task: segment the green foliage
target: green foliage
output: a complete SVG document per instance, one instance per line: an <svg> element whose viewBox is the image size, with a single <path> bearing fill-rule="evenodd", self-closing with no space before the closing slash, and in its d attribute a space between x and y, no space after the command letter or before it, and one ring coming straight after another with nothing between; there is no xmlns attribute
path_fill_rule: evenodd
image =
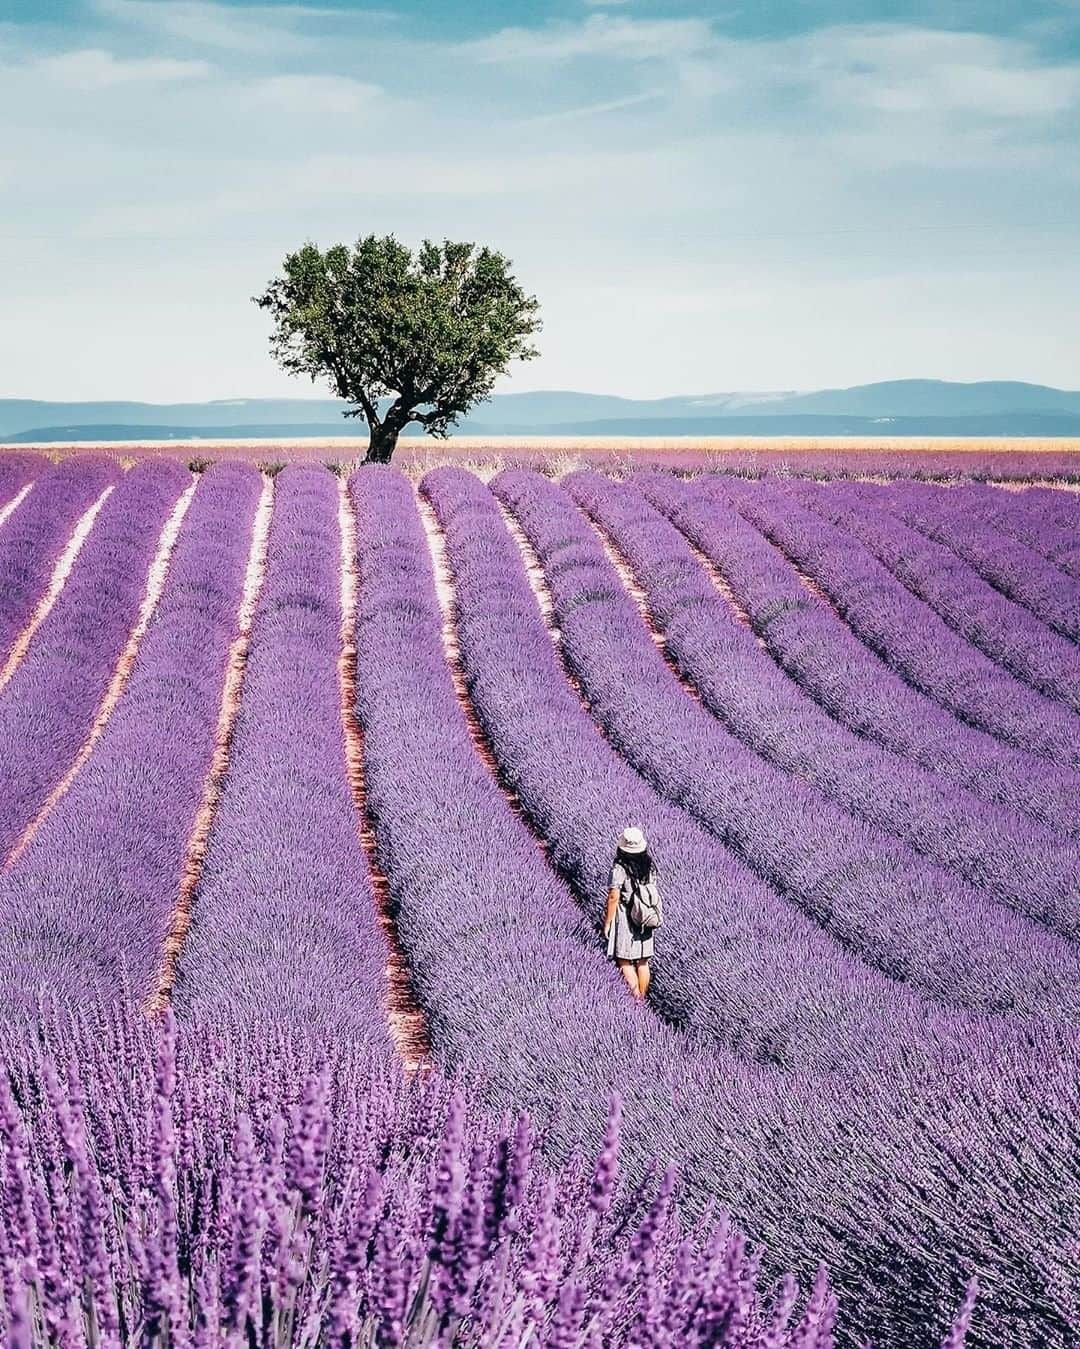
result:
<svg viewBox="0 0 1080 1349"><path fill-rule="evenodd" d="M285 371L327 379L338 396L353 405L345 416L365 415L370 431L369 459L388 461L403 427L416 422L432 435L444 438L460 416L491 393L496 379L514 359L528 360L539 354L530 339L540 330L539 303L516 282L503 255L475 244L425 241L415 253L392 237L368 235L351 248L340 243L323 251L311 242L284 258L283 271L255 301L275 322L269 346Z"/></svg>
<svg viewBox="0 0 1080 1349"><path fill-rule="evenodd" d="M200 456L196 456L188 461L188 470L194 474L201 474L207 470L211 465L213 461Z"/></svg>

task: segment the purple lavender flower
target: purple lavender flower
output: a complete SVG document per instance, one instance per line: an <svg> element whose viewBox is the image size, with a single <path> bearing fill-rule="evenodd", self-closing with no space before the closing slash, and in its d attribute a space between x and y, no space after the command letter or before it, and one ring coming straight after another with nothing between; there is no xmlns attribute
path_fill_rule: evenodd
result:
<svg viewBox="0 0 1080 1349"><path fill-rule="evenodd" d="M619 1142L619 1130L622 1108L621 1099L616 1095L612 1100L607 1124L593 1174L589 1195L589 1206L597 1214L603 1216L611 1209L618 1172Z"/></svg>

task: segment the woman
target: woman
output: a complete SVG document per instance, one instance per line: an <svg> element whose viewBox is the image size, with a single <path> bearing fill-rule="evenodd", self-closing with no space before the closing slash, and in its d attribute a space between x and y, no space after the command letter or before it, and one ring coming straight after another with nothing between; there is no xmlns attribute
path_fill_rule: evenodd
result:
<svg viewBox="0 0 1080 1349"><path fill-rule="evenodd" d="M610 877L604 924L608 956L614 958L634 997L642 1000L647 994L651 977L649 962L653 955L654 940L652 931L639 928L632 922L630 910L634 881L656 883L655 869L642 829L628 826L620 837Z"/></svg>

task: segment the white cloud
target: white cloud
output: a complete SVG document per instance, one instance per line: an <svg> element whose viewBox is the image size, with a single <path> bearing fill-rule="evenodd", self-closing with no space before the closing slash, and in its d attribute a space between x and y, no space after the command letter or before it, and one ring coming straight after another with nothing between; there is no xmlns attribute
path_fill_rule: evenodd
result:
<svg viewBox="0 0 1080 1349"><path fill-rule="evenodd" d="M968 115L997 121L1050 118L1080 102L1080 63L1045 61L1031 42L1015 37L893 24L833 25L781 39L735 39L722 35L705 19L648 19L602 13L540 28L509 27L458 47L458 52L480 63L535 69L578 61L666 65L674 72L672 91L700 98L727 96L756 117L782 118L792 99L834 109L882 115Z"/></svg>
<svg viewBox="0 0 1080 1349"><path fill-rule="evenodd" d="M641 105L655 102L666 97L670 91L663 88L653 88L619 98L580 105L561 110L523 118L518 121L518 126L541 126L580 120L624 110Z"/></svg>
<svg viewBox="0 0 1080 1349"><path fill-rule="evenodd" d="M638 181L648 172L656 182L654 159L648 151L601 152L585 149L533 154L459 152L452 156L435 153L386 151L364 155L315 155L288 172L289 189L295 193L350 198L408 197L412 194L465 198L521 196L536 198L551 194L613 192L627 182Z"/></svg>
<svg viewBox="0 0 1080 1349"><path fill-rule="evenodd" d="M1051 117L1080 101L1080 64L1054 64L1040 60L1031 45L1016 39L977 33L877 25L833 28L805 36L788 45L825 100L837 105L897 114L971 114L995 121Z"/></svg>
<svg viewBox="0 0 1080 1349"><path fill-rule="evenodd" d="M377 85L339 76L310 74L295 74L269 77L247 83L250 103L280 110L302 109L306 115L345 117L368 111L378 101L387 97Z"/></svg>
<svg viewBox="0 0 1080 1349"><path fill-rule="evenodd" d="M189 44L247 55L296 54L314 42L305 27L321 17L340 17L339 11L301 5L247 5L235 6L215 3L211 0L94 0L95 10L104 18Z"/></svg>
<svg viewBox="0 0 1080 1349"><path fill-rule="evenodd" d="M640 20L619 15L595 14L576 24L563 24L537 29L509 27L483 38L459 45L457 52L483 63L515 65L541 62L558 63L578 58L595 57L629 61L649 61L687 56L709 48L714 41L711 26L705 19Z"/></svg>
<svg viewBox="0 0 1080 1349"><path fill-rule="evenodd" d="M53 83L75 90L86 91L110 89L120 86L136 84L167 84L175 82L206 79L213 70L206 61L189 61L166 58L122 59L105 50L94 48L67 52L43 58L34 63L33 70Z"/></svg>

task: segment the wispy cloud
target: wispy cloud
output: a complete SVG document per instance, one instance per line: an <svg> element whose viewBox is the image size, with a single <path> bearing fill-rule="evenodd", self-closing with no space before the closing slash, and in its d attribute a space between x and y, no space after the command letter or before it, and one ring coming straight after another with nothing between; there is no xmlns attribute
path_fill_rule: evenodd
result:
<svg viewBox="0 0 1080 1349"><path fill-rule="evenodd" d="M150 34L196 46L245 55L295 55L315 43L309 26L321 19L341 20L342 11L300 4L263 4L235 5L204 0L93 0L95 10L102 18L141 29Z"/></svg>
<svg viewBox="0 0 1080 1349"><path fill-rule="evenodd" d="M305 74L275 76L249 81L247 85L248 102L283 110L303 110L306 116L319 115L338 117L349 117L369 111L377 101L386 99L385 91L375 84L336 75Z"/></svg>
<svg viewBox="0 0 1080 1349"><path fill-rule="evenodd" d="M579 23L564 23L542 28L509 27L459 46L457 51L478 61L495 64L558 63L579 58L597 57L627 61L647 61L689 55L710 47L713 42L713 29L706 19L639 19L620 15L592 14Z"/></svg>
<svg viewBox="0 0 1080 1349"><path fill-rule="evenodd" d="M1080 100L1080 64L1043 60L1032 44L1019 39L978 33L875 25L829 29L802 37L791 45L801 56L801 69L831 104L890 113L972 114L995 120L1051 117Z"/></svg>
<svg viewBox="0 0 1080 1349"><path fill-rule="evenodd" d="M670 91L665 88L653 88L619 98L585 104L553 112L534 115L520 119L516 125L535 127L575 121L626 110L666 98Z"/></svg>
<svg viewBox="0 0 1080 1349"><path fill-rule="evenodd" d="M529 68L586 61L670 68L678 90L700 96L732 95L756 116L771 121L810 102L851 113L975 115L996 121L1054 116L1074 105L1080 95L1080 62L1045 59L1033 42L1019 37L883 23L827 26L784 38L732 39L705 18L645 19L628 15L592 14L576 22L563 22L537 28L509 27L459 47L461 54L481 63ZM637 96L628 96L625 106L633 106Z"/></svg>
<svg viewBox="0 0 1080 1349"><path fill-rule="evenodd" d="M43 58L35 63L36 72L51 83L82 91L110 89L132 84L147 85L169 84L179 81L204 80L210 76L213 68L205 61L162 58L122 59L105 50L93 48L66 52Z"/></svg>

